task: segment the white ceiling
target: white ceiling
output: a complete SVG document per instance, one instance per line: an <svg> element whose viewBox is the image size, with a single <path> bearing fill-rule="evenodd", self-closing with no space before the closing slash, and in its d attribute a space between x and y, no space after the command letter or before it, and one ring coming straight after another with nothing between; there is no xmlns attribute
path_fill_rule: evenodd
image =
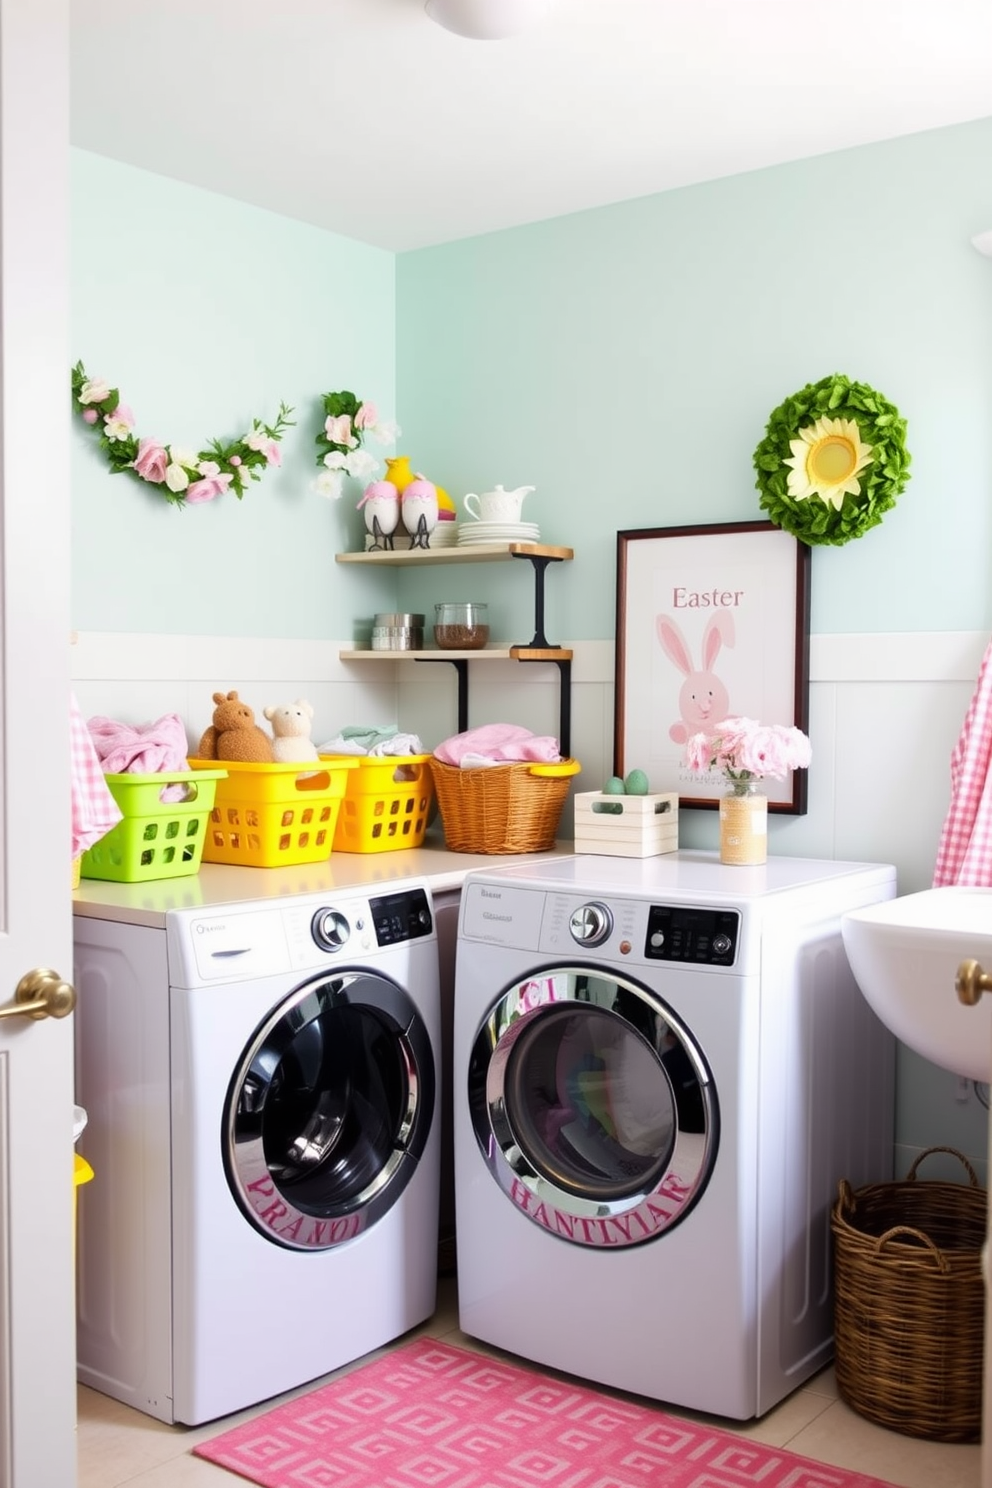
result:
<svg viewBox="0 0 992 1488"><path fill-rule="evenodd" d="M72 0L72 144L397 252L443 242L896 136L992 115L992 4L983 0L557 0L550 17L525 34L496 42L471 41L443 30L424 14L422 0Z"/></svg>

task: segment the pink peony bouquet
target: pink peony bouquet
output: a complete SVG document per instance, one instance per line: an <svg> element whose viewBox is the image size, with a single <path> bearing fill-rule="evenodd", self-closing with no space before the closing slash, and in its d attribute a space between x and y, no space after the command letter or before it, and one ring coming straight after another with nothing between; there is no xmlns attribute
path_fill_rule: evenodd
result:
<svg viewBox="0 0 992 1488"><path fill-rule="evenodd" d="M807 767L811 758L810 740L802 731L793 726L765 725L746 717L730 717L714 725L712 730L691 735L685 746L685 760L690 769L700 772L720 768L733 783L743 782L768 776L782 780L789 771Z"/></svg>

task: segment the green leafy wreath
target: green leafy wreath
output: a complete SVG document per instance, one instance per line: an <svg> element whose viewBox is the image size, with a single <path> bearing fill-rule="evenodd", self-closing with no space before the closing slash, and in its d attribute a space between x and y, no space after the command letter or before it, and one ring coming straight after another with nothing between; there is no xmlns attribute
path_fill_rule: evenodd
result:
<svg viewBox="0 0 992 1488"><path fill-rule="evenodd" d="M160 494L174 506L184 507L210 501L230 490L241 500L251 481L258 481L269 467L281 465L281 455L278 446L287 428L293 427L292 408L281 402L275 423L270 426L253 419L251 428L239 439L224 441L213 439L205 450L191 451L151 438L141 438L134 433L134 414L121 400L119 391L103 379L90 378L80 360L71 370L72 406L94 433L113 474L122 473L158 488Z"/></svg>
<svg viewBox="0 0 992 1488"><path fill-rule="evenodd" d="M787 398L769 416L765 436L753 454L761 506L772 521L808 545L826 544L843 545L877 525L906 485L911 458L905 444L906 426L897 409L873 388L836 373Z"/></svg>

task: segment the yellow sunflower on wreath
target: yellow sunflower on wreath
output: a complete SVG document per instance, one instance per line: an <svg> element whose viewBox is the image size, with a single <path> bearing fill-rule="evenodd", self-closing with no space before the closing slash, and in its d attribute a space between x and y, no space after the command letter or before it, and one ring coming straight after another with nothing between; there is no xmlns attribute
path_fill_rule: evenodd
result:
<svg viewBox="0 0 992 1488"><path fill-rule="evenodd" d="M911 457L906 447L906 423L895 407L873 388L836 373L793 394L773 411L754 455L759 503L772 521L808 545L825 544L842 545L877 525L906 485Z"/></svg>

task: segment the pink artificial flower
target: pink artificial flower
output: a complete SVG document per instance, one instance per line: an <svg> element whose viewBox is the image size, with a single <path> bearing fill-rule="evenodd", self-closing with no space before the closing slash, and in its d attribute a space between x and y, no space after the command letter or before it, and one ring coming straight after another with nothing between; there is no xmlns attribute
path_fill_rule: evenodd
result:
<svg viewBox="0 0 992 1488"><path fill-rule="evenodd" d="M93 408L87 408L82 415L84 422L91 426L96 424L99 416L97 410Z"/></svg>
<svg viewBox="0 0 992 1488"><path fill-rule="evenodd" d="M269 465L281 466L281 454L278 443L273 439L266 439L260 446L260 450Z"/></svg>
<svg viewBox="0 0 992 1488"><path fill-rule="evenodd" d="M356 446L357 442L352 433L352 424L351 417L345 414L335 417L328 416L325 422L325 435L329 442L352 448Z"/></svg>
<svg viewBox="0 0 992 1488"><path fill-rule="evenodd" d="M185 494L185 500L187 504L195 504L209 501L226 492L233 478L229 473L205 478L191 484Z"/></svg>
<svg viewBox="0 0 992 1488"><path fill-rule="evenodd" d="M142 479L154 483L164 483L169 462L166 450L158 441L150 438L140 441L137 457L133 463L133 468Z"/></svg>
<svg viewBox="0 0 992 1488"><path fill-rule="evenodd" d="M365 402L359 408L354 419L354 428L361 430L372 427L377 423L378 415L376 405L370 402Z"/></svg>
<svg viewBox="0 0 992 1488"><path fill-rule="evenodd" d="M783 779L790 770L808 767L811 757L810 741L802 731L793 726L765 725L747 717L730 717L716 724L711 731L698 733L690 737L685 746L685 761L690 770L722 769L733 778L764 777Z"/></svg>

